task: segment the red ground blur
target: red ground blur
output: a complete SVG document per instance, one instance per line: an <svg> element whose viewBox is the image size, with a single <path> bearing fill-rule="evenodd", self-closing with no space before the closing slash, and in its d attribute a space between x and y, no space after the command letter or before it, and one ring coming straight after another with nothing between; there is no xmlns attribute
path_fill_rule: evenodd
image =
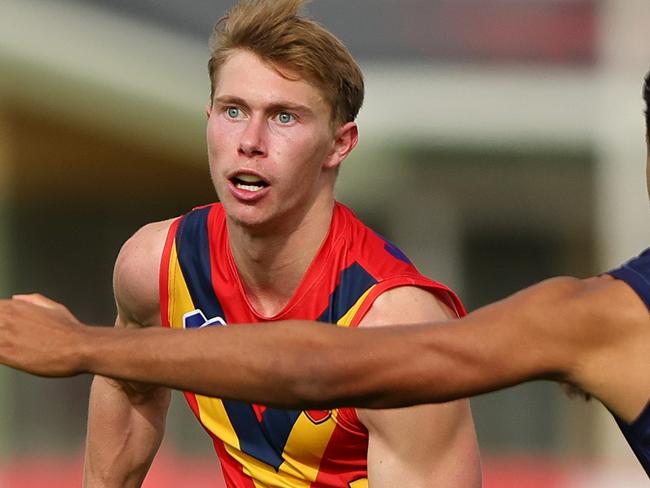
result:
<svg viewBox="0 0 650 488"><path fill-rule="evenodd" d="M484 459L484 488L561 488L566 486L566 481L576 469L576 465L564 464L549 460L528 458ZM81 486L81 477L82 465L81 456L70 457L27 458L7 463L0 463L0 488L69 488ZM144 488L176 488L183 487L202 488L225 488L216 459L191 459L168 452L158 456L144 484Z"/></svg>

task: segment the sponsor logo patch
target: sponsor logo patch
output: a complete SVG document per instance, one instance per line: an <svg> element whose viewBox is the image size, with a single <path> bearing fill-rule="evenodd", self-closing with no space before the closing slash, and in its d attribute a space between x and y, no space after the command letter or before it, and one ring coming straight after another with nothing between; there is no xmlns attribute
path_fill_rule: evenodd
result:
<svg viewBox="0 0 650 488"><path fill-rule="evenodd" d="M225 326L226 324L225 320L219 316L213 318L207 319L204 314L199 308L195 310L184 314L182 318L183 322L183 327L187 329L198 328L209 326Z"/></svg>

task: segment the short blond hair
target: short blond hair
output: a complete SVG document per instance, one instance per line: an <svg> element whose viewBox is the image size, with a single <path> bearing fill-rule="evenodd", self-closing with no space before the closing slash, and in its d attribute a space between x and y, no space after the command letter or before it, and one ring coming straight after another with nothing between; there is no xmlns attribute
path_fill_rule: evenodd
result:
<svg viewBox="0 0 650 488"><path fill-rule="evenodd" d="M343 43L318 23L301 15L305 0L242 0L216 23L209 41L211 55L208 65L211 82L211 101L213 98L220 68L235 50L242 49L250 51L276 68L281 75L290 79L304 79L320 90L331 110L331 121L336 125L355 120L363 102L364 84L361 70Z"/></svg>

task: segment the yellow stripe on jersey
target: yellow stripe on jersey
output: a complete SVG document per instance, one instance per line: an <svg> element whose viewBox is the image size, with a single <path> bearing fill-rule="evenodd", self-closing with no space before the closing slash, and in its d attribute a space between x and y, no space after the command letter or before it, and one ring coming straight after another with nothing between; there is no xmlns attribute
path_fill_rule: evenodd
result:
<svg viewBox="0 0 650 488"><path fill-rule="evenodd" d="M236 435L219 400L196 396L201 408L201 413L203 424L224 441L226 450L243 468L243 472L253 480L256 487L263 488L308 488L318 477L320 463L336 426L335 418L336 412L326 420L316 425L307 416L304 412L299 416L291 431L283 452L284 461L277 471L272 467L246 454L240 450ZM215 403L210 406L208 411L205 406L205 400L211 400ZM221 417L221 422L216 422L217 416Z"/></svg>
<svg viewBox="0 0 650 488"><path fill-rule="evenodd" d="M243 473L250 477L256 488L308 488L318 478L321 461L337 425L338 410L333 410L329 418L319 423L315 423L302 411L292 428L287 439L282 456L284 460L277 471L271 466L242 451L239 439L222 401L218 399L195 394L200 422L222 442L227 453L242 466ZM183 315L196 309L190 294L177 254L176 241L171 248L168 276L168 319L172 328L183 328ZM371 286L355 303L336 324L348 328L371 291ZM366 479L352 481L350 488L368 488L368 483Z"/></svg>
<svg viewBox="0 0 650 488"><path fill-rule="evenodd" d="M362 479L361 479L350 482L349 485L350 488L368 488L369 486L368 480L366 478Z"/></svg>
<svg viewBox="0 0 650 488"><path fill-rule="evenodd" d="M367 297L376 285L372 285L368 290L366 290L363 294L355 303L345 314L345 315L338 320L337 326L345 327L349 327L358 311L365 301Z"/></svg>
<svg viewBox="0 0 650 488"><path fill-rule="evenodd" d="M239 439L231 423L222 401L218 399L195 394L195 396L199 409L200 422L211 432L217 435L225 444L226 448L230 447L236 449L239 453L240 445Z"/></svg>
<svg viewBox="0 0 650 488"><path fill-rule="evenodd" d="M170 259L168 277L168 287L169 305L168 307L169 321L171 328L183 328L183 315L188 312L195 310L195 308L187 285L181 269L176 250L176 242L174 241L170 255Z"/></svg>
<svg viewBox="0 0 650 488"><path fill-rule="evenodd" d="M280 466L280 470L313 482L318 476L320 463L334 431L337 425L335 419L338 411L333 411L330 417L316 425L304 412L298 418L286 442L284 452L291 461L291 465L286 461Z"/></svg>
<svg viewBox="0 0 650 488"><path fill-rule="evenodd" d="M282 471L282 468L277 472L271 467L262 462L239 451L232 451L228 449L228 452L238 461L243 465L243 473L250 477L253 483L256 488L309 488L312 482L305 480L301 480Z"/></svg>
<svg viewBox="0 0 650 488"><path fill-rule="evenodd" d="M176 251L176 243L174 242L170 256L168 285L169 295L169 319L172 328L183 328L183 315L196 309L192 300L189 290L182 272ZM239 440L230 422L229 418L221 400L199 395L195 395L199 410L200 420L206 428L220 437L227 446L232 446L236 449L240 448Z"/></svg>

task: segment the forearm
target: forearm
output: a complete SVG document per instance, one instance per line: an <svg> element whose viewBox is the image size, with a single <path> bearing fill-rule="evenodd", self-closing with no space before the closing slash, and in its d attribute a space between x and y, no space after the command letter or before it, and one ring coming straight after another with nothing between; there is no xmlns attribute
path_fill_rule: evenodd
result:
<svg viewBox="0 0 650 488"><path fill-rule="evenodd" d="M84 327L76 351L79 372L87 372L128 381L147 383L213 396L249 401L262 401L267 404L289 407L310 403L311 376L317 360L305 365L304 370L297 366L307 358L313 358L317 352L323 353L328 350L326 344L336 344L341 335L334 327L298 321L260 326L237 326L206 328L198 330L179 330L160 328L133 330ZM267 381L270 370L283 386L280 392L276 389L276 383ZM264 327L265 333L259 334L259 327Z"/></svg>
<svg viewBox="0 0 650 488"><path fill-rule="evenodd" d="M536 377L563 377L571 347L560 347L545 328L572 313L567 307L558 307L557 294L544 293L541 299L524 299L530 293L508 299L452 323L378 328L371 330L348 329L302 321L246 326L208 327L197 330L174 330L155 327L142 329L87 327L41 307L14 301L0 301L0 363L31 373L46 376L67 376L86 372L124 380L153 384L215 396L290 408L326 408L343 405L373 408L386 408L418 403L441 402L499 388ZM515 346L527 352L514 361L511 351ZM269 372L273 372L274 382L267 382Z"/></svg>
<svg viewBox="0 0 650 488"><path fill-rule="evenodd" d="M153 387L141 392L130 390L127 386L107 378L96 376L93 382L90 399L84 470L84 488L128 488L141 486L161 442L164 433L165 419L170 397L169 390L165 388Z"/></svg>
<svg viewBox="0 0 650 488"><path fill-rule="evenodd" d="M80 371L131 381L155 384L207 395L291 408L325 407L346 405L375 408L402 406L411 402L424 403L446 400L445 395L459 396L453 394L454 387L445 377L453 374L458 358L442 349L433 355L425 356L432 346L429 338L430 325L366 330L345 330L332 326L303 321L293 321L274 324L206 328L198 330L174 330L159 328L132 330L85 327L77 351ZM272 370L275 381L270 383L267 379Z"/></svg>
<svg viewBox="0 0 650 488"><path fill-rule="evenodd" d="M393 352L385 345L394 343L394 336L380 343L354 330L344 330L335 326L303 321L248 326L208 327L197 330L182 330L153 327L148 328L96 327L80 324L71 314L16 300L0 300L0 363L32 374L49 377L59 377L90 373L127 381L151 384L216 396L283 407L306 407L348 403L348 399L359 399L358 405L366 405L367 388L360 394L354 392L357 380L367 378L368 373L384 364L376 351ZM274 382L267 382L269 372L273 372ZM278 383L282 384L282 389L275 389Z"/></svg>
<svg viewBox="0 0 650 488"><path fill-rule="evenodd" d="M155 384L206 395L289 408L327 407L344 405L372 408L383 408L446 400L445 395L454 396L454 386L444 378L454 373L445 366L457 365L458 359L442 350L428 358L425 354L432 347L429 338L431 325L365 330L349 330L302 320L272 324L206 328L198 330L175 330L156 328L133 330L94 328L86 329L81 370L124 380ZM274 382L267 381L269 372L273 372Z"/></svg>

